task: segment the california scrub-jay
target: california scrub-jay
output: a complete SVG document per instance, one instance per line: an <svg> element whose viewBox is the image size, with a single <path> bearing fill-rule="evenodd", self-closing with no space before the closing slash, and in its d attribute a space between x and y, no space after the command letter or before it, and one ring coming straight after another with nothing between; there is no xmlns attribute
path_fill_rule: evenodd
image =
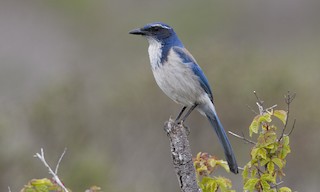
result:
<svg viewBox="0 0 320 192"><path fill-rule="evenodd" d="M135 29L129 32L130 34L139 35L146 37L149 43L148 52L152 70L155 79L158 85L165 94L177 103L182 105L183 107L176 120L176 122L183 122L196 107L200 113L208 118L216 133L224 149L225 155L230 169L234 174L238 173L238 168L234 154L230 143L222 125L217 115L213 102L213 95L207 79L203 72L193 57L185 48L172 28L166 24L158 22L148 24L141 28ZM187 107L190 107L186 114L179 120L181 116Z"/></svg>

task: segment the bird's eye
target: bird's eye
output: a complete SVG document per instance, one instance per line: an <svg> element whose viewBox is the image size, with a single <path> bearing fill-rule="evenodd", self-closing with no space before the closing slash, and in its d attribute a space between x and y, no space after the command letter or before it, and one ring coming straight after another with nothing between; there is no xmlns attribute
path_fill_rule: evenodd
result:
<svg viewBox="0 0 320 192"><path fill-rule="evenodd" d="M154 27L153 30L155 32L159 31L160 29L160 27Z"/></svg>

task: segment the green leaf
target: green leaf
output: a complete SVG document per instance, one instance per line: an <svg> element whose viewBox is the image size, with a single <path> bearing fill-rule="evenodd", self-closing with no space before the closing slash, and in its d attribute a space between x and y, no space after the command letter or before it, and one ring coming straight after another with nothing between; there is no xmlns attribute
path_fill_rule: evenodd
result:
<svg viewBox="0 0 320 192"><path fill-rule="evenodd" d="M51 186L53 185L51 181L52 180L46 179L48 178L45 178L41 179L34 179L30 181L32 182L30 182L32 186L38 186L40 185Z"/></svg>
<svg viewBox="0 0 320 192"><path fill-rule="evenodd" d="M274 171L274 163L272 161L267 164L267 170L270 172L268 173L273 173Z"/></svg>
<svg viewBox="0 0 320 192"><path fill-rule="evenodd" d="M290 146L286 145L288 146L283 146L280 152L279 157L279 158L284 159L286 158L287 154L291 152Z"/></svg>
<svg viewBox="0 0 320 192"><path fill-rule="evenodd" d="M269 113L264 113L263 115L259 115L255 116L255 117L252 122L250 126L249 127L249 134L251 138L252 136L252 134L255 133L257 134L259 130L260 124L263 122L270 122L272 121L271 116L271 114Z"/></svg>
<svg viewBox="0 0 320 192"><path fill-rule="evenodd" d="M257 154L259 156L263 159L266 159L267 157L267 153L266 149L262 148L259 148Z"/></svg>
<svg viewBox="0 0 320 192"><path fill-rule="evenodd" d="M222 167L228 172L230 172L230 170L227 162L222 160L216 160L216 165L220 165Z"/></svg>
<svg viewBox="0 0 320 192"><path fill-rule="evenodd" d="M283 144L284 146L288 146L290 141L289 138L289 136L285 136L281 139L283 139Z"/></svg>
<svg viewBox="0 0 320 192"><path fill-rule="evenodd" d="M217 164L217 161L219 161L213 158L209 158L211 159L208 159L208 162L210 166L214 168Z"/></svg>
<svg viewBox="0 0 320 192"><path fill-rule="evenodd" d="M287 112L283 110L275 110L273 113L273 115L282 121L284 125L286 122L287 116Z"/></svg>
<svg viewBox="0 0 320 192"><path fill-rule="evenodd" d="M270 113L265 113L259 117L259 122L258 120L259 124L263 122L269 122L270 124L271 120L272 122L271 115Z"/></svg>
<svg viewBox="0 0 320 192"><path fill-rule="evenodd" d="M201 186L203 187L201 187L203 192L217 192L215 191L219 188L218 187L216 180L212 178L208 177L204 177L201 182Z"/></svg>
<svg viewBox="0 0 320 192"><path fill-rule="evenodd" d="M251 172L251 176L252 178L256 177L257 173L257 169L253 169Z"/></svg>
<svg viewBox="0 0 320 192"><path fill-rule="evenodd" d="M232 187L232 184L230 180L226 178L222 177L218 177L216 180L216 182L221 190L221 192L229 192L231 187Z"/></svg>
<svg viewBox="0 0 320 192"><path fill-rule="evenodd" d="M249 169L247 165L243 167L245 168L244 169L242 173L243 180L245 180L249 177L248 176Z"/></svg>
<svg viewBox="0 0 320 192"><path fill-rule="evenodd" d="M279 192L292 192L292 190L290 188L286 187L281 187L279 190Z"/></svg>
<svg viewBox="0 0 320 192"><path fill-rule="evenodd" d="M267 159L267 152L265 148L253 148L251 152L252 160L257 158L259 157L263 159Z"/></svg>
<svg viewBox="0 0 320 192"><path fill-rule="evenodd" d="M265 191L269 189L270 189L270 184L265 180L261 180L260 183L263 189L263 191Z"/></svg>
<svg viewBox="0 0 320 192"><path fill-rule="evenodd" d="M273 142L274 149L273 147L270 151L270 154L275 154L276 151L278 151L279 145L278 141L277 143L276 141L274 144Z"/></svg>
<svg viewBox="0 0 320 192"><path fill-rule="evenodd" d="M248 180L244 185L244 190L247 190L252 191L256 189L256 184L258 183L259 179L255 178L251 178L253 179L248 179Z"/></svg>
<svg viewBox="0 0 320 192"><path fill-rule="evenodd" d="M283 163L281 159L277 158L272 158L272 162L275 164L281 169L283 168Z"/></svg>
<svg viewBox="0 0 320 192"><path fill-rule="evenodd" d="M260 162L260 166L264 166L268 163L270 162L270 158L267 157L266 159L261 159Z"/></svg>
<svg viewBox="0 0 320 192"><path fill-rule="evenodd" d="M202 165L201 166L196 168L196 171L200 174L202 174L207 173L208 170L206 166Z"/></svg>
<svg viewBox="0 0 320 192"><path fill-rule="evenodd" d="M259 121L260 115L257 115L253 120L250 126L249 127L249 134L251 138L252 136L252 134L255 133L257 134L259 129L260 123Z"/></svg>
<svg viewBox="0 0 320 192"><path fill-rule="evenodd" d="M264 180L270 182L275 183L276 181L275 177L274 176L273 177L271 173L265 173L261 175L261 180Z"/></svg>
<svg viewBox="0 0 320 192"><path fill-rule="evenodd" d="M49 192L49 190L47 186L43 185L39 185L35 186L36 191L39 192Z"/></svg>
<svg viewBox="0 0 320 192"><path fill-rule="evenodd" d="M259 148L253 148L251 151L251 158L254 159L257 157L258 152Z"/></svg>
<svg viewBox="0 0 320 192"><path fill-rule="evenodd" d="M277 140L277 136L275 132L273 131L267 131L264 135L266 145L272 144L276 142Z"/></svg>
<svg viewBox="0 0 320 192"><path fill-rule="evenodd" d="M275 147L276 146L272 143L273 144L270 144L266 146L265 147L265 148L270 149L274 149Z"/></svg>

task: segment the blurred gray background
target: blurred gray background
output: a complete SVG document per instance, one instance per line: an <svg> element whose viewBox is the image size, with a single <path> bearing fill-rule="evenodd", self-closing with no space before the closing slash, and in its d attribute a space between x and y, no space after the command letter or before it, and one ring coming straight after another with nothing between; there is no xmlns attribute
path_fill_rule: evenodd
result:
<svg viewBox="0 0 320 192"><path fill-rule="evenodd" d="M146 192L178 191L178 184L172 167L168 139L163 130L163 124L171 116L175 116L181 109L159 90L152 75L147 54L147 42L143 38L129 35L127 31L153 21L163 21L173 26L185 45L192 53L204 71L214 91L216 107L225 128L237 133L246 132L254 115L246 106L255 107L254 89L266 102L266 107L278 103L278 109L285 109L283 95L289 90L298 94L292 105L290 127L295 117L298 123L291 137L292 152L287 160L285 184L296 191L316 191L320 188L319 139L320 49L320 1L292 0L279 0L258 1L254 0L206 1L182 0L178 1L132 0L0 0L0 189L6 192L9 185L12 191L19 191L30 179L48 177L47 170L33 155L43 147L49 162L53 167L66 146L68 151L60 167L60 176L66 185L74 191L83 191L91 185L101 186L104 191L127 192ZM205 118L195 111L186 123L191 129L190 140L194 155L200 151L208 152L219 157L224 157L216 136ZM248 154L251 146L236 138L230 137L240 165L244 165L250 158ZM242 191L241 175L236 176L220 171L216 173L230 177L236 190Z"/></svg>

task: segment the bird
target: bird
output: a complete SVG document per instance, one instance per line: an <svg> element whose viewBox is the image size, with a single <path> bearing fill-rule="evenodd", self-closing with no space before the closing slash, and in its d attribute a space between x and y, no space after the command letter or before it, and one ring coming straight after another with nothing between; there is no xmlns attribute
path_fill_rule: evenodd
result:
<svg viewBox="0 0 320 192"><path fill-rule="evenodd" d="M213 95L207 78L195 59L185 47L172 27L162 22L155 22L144 25L145 26L131 30L128 34L136 35L140 35L146 38L149 44L148 51L151 67L156 83L167 96L177 103L183 106L177 117L175 122L179 123L183 123L194 109L196 109L203 115L208 118L211 125L216 133L223 148L230 171L237 175L238 171L238 168L235 156L232 147L220 120L219 120L213 101ZM187 108L190 108L188 110L182 118L181 117Z"/></svg>

